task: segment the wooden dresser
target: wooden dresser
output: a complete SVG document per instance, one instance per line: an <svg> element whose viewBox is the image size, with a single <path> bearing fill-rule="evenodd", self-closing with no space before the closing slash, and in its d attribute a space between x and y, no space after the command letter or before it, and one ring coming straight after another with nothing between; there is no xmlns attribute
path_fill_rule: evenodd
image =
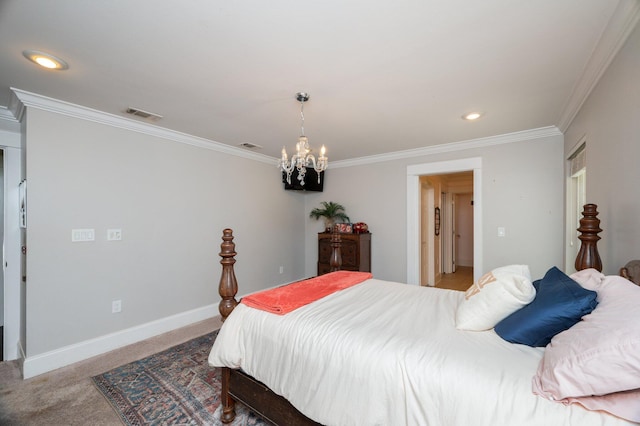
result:
<svg viewBox="0 0 640 426"><path fill-rule="evenodd" d="M371 272L371 233L353 234L342 233L341 238L342 243L341 248L342 265L341 269L353 271ZM331 238L331 233L318 233L318 253L317 274L322 275L330 272Z"/></svg>

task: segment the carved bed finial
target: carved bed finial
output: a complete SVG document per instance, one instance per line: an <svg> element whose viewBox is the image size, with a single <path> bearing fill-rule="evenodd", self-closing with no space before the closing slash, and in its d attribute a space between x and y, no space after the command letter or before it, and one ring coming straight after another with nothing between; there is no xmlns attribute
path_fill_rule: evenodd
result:
<svg viewBox="0 0 640 426"><path fill-rule="evenodd" d="M582 213L583 217L580 221L580 226L577 230L582 234L578 237L582 243L575 262L575 268L579 271L584 269L593 268L601 272L602 270L602 265L597 246L597 241L602 238L597 235L603 230L599 228L600 221L597 217L598 213L596 204L586 204Z"/></svg>
<svg viewBox="0 0 640 426"><path fill-rule="evenodd" d="M223 258L219 261L222 265L222 272L219 285L219 294L221 298L219 305L219 311L221 316L223 322L233 310L238 303L235 298L238 288L234 270L234 265L236 261L234 257L236 256L234 239L232 229L227 228L223 230L220 257Z"/></svg>
<svg viewBox="0 0 640 426"><path fill-rule="evenodd" d="M340 271L342 265L341 248L341 237L338 228L337 224L332 227L331 244L332 250L329 263L330 265L330 272Z"/></svg>

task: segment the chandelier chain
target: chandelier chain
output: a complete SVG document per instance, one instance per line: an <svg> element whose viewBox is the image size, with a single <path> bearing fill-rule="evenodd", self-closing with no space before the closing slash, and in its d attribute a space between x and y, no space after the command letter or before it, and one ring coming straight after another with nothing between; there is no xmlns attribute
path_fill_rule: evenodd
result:
<svg viewBox="0 0 640 426"><path fill-rule="evenodd" d="M305 135L304 130L304 121L305 121L303 109L304 107L304 103L305 102L301 101L301 135L303 136Z"/></svg>

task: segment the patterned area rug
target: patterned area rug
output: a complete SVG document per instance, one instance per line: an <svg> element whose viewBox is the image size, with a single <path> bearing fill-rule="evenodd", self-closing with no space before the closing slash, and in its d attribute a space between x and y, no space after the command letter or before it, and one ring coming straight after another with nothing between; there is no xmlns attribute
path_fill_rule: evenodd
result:
<svg viewBox="0 0 640 426"><path fill-rule="evenodd" d="M126 425L222 425L220 418L220 403L221 373L219 368L213 368L208 365L207 361L210 350L217 335L215 331L148 357L122 366L92 378L96 386L114 408ZM237 417L231 425L238 426L255 426L267 424L240 404L236 404Z"/></svg>

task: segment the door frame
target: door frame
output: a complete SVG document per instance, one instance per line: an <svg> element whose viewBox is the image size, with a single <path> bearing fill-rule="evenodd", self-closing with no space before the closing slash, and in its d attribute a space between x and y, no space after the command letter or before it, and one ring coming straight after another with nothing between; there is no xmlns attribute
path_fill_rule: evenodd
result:
<svg viewBox="0 0 640 426"><path fill-rule="evenodd" d="M21 293L21 230L19 226L19 193L18 186L22 177L21 142L21 134L7 131L0 129L0 147L4 152L4 236L2 258L2 272L4 276L4 304L3 308L4 318L3 360L7 361L21 358L20 344L23 329L22 314L24 308Z"/></svg>
<svg viewBox="0 0 640 426"><path fill-rule="evenodd" d="M407 166L407 284L420 285L420 261L421 257L420 253L421 235L420 212L421 202L420 175L444 174L472 170L473 174L474 214L474 282L478 278L483 270L482 243L482 161L481 156L463 159L419 164Z"/></svg>

